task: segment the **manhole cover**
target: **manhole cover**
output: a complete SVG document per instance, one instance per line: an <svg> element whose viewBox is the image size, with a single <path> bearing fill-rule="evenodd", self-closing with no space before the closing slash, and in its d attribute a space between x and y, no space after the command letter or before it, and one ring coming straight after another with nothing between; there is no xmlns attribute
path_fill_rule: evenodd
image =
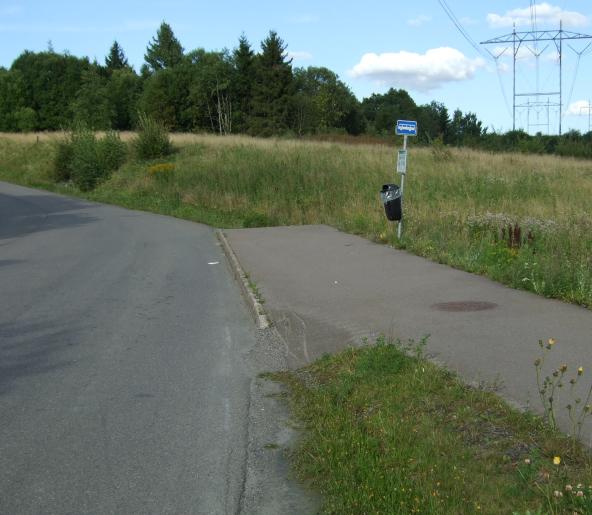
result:
<svg viewBox="0 0 592 515"><path fill-rule="evenodd" d="M497 304L489 302L479 301L457 301L455 302L447 302L439 303L432 305L432 308L437 310L449 312L465 312L482 311L496 308Z"/></svg>

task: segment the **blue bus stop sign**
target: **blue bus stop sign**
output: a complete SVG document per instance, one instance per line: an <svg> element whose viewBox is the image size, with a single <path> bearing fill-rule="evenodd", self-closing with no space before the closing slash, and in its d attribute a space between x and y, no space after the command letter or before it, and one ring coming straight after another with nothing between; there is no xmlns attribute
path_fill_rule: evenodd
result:
<svg viewBox="0 0 592 515"><path fill-rule="evenodd" d="M396 127L396 135L411 136L417 136L417 121L402 120L398 120Z"/></svg>

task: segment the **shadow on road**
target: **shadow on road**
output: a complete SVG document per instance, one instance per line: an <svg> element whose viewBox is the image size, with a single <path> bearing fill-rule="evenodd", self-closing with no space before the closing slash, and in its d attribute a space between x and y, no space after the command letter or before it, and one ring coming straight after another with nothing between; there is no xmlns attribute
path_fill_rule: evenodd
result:
<svg viewBox="0 0 592 515"><path fill-rule="evenodd" d="M11 322L7 323L0 323L0 395L6 394L18 379L30 376L44 374L67 367L72 363L68 360L55 359L56 354L77 344L73 337L76 331L71 328L59 328L50 323L43 323L27 324Z"/></svg>
<svg viewBox="0 0 592 515"><path fill-rule="evenodd" d="M3 267L7 267L13 265L17 265L25 262L24 260L6 259L0 259L0 268Z"/></svg>
<svg viewBox="0 0 592 515"><path fill-rule="evenodd" d="M72 199L58 197L50 195L31 195L11 196L0 193L0 240L20 237L37 232L74 227L91 223L97 220L96 217L77 212L94 206L90 204Z"/></svg>

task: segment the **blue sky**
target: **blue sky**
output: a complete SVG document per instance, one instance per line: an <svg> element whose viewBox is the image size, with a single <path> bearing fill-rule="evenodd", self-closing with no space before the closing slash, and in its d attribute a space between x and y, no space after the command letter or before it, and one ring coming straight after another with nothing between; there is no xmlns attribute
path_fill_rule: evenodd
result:
<svg viewBox="0 0 592 515"><path fill-rule="evenodd" d="M202 47L209 50L233 47L243 31L256 48L270 29L275 29L286 42L297 66L326 66L336 72L360 99L374 92L384 92L390 87L407 89L418 103L440 100L452 111L456 108L477 113L487 126L503 131L511 128L512 76L508 52L496 61L478 53L460 33L447 16L438 0L371 0L363 2L301 0L297 3L233 0L218 3L186 0L103 0L99 2L76 1L0 0L0 66L8 67L23 50L42 51L52 41L54 49L102 61L114 39L118 40L132 64L139 70L147 44L163 19L169 23L186 50ZM520 31L531 28L530 2L523 0L470 1L466 0L446 0L448 5L471 38L478 42L511 32L514 21ZM581 59L578 68L576 53L567 47L564 53L564 129L588 130L588 102L592 95L592 50ZM518 55L517 92L554 91L558 89L558 70L554 48L542 46L525 49ZM592 34L592 3L588 0L553 0L536 4L538 29L557 29L562 18L565 30ZM530 111L531 130L547 131L546 107ZM517 125L526 129L528 123L527 110L519 110ZM558 109L550 108L551 132L557 131ZM572 42L574 49L581 52L587 42ZM537 67L533 53L542 52ZM489 47L499 54L504 47Z"/></svg>

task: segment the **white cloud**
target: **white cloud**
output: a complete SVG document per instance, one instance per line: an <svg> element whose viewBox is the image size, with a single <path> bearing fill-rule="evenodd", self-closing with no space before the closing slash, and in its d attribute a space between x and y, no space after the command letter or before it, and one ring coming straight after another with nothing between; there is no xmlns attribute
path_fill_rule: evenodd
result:
<svg viewBox="0 0 592 515"><path fill-rule="evenodd" d="M313 59L313 55L309 52L303 51L288 51L287 53L287 57L292 59L296 61L307 60Z"/></svg>
<svg viewBox="0 0 592 515"><path fill-rule="evenodd" d="M541 26L546 25L558 26L562 20L564 27L581 27L589 24L589 20L587 16L578 12L572 11L566 11L559 7L545 2L536 5L536 13L537 25ZM531 26L531 12L530 7L525 7L511 10L502 15L493 13L487 14L487 20L490 26L495 28L512 27L514 23L518 27Z"/></svg>
<svg viewBox="0 0 592 515"><path fill-rule="evenodd" d="M431 21L431 17L423 15L420 15L415 18L407 20L407 25L414 27L419 27Z"/></svg>
<svg viewBox="0 0 592 515"><path fill-rule="evenodd" d="M469 59L456 49L447 47L443 47L428 50L425 54L420 54L403 51L395 53L385 53L381 54L369 53L365 54L349 73L356 78L362 77L372 79L384 85L393 85L425 92L439 87L446 83L471 79L477 70L485 65L483 59Z"/></svg>
<svg viewBox="0 0 592 515"><path fill-rule="evenodd" d="M571 103L566 113L567 115L584 116L588 116L589 110L592 110L592 105L589 101L581 100Z"/></svg>

